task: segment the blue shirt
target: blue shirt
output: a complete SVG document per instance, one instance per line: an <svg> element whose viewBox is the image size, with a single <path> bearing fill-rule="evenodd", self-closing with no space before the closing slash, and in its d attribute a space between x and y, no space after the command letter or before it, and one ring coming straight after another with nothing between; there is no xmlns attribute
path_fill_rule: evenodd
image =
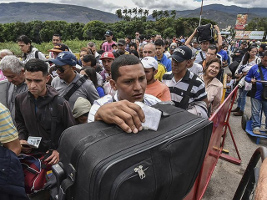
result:
<svg viewBox="0 0 267 200"><path fill-rule="evenodd" d="M164 53L162 57L160 61L159 59L158 61L163 64L168 72L172 70L171 64L171 60L167 58L167 57ZM157 59L157 57L155 56L156 61Z"/></svg>
<svg viewBox="0 0 267 200"><path fill-rule="evenodd" d="M103 87L99 86L96 88L99 95L99 97L101 97L105 96L105 95Z"/></svg>
<svg viewBox="0 0 267 200"><path fill-rule="evenodd" d="M259 67L256 63L256 65L252 66L245 78L245 82L246 81L250 83L252 78L256 79L257 80L262 80L260 74ZM261 98L263 87L261 82L255 82L257 83L252 85L251 97L257 99L261 101L263 99ZM267 80L267 68L263 66L261 66L262 71L263 75L263 78L266 82Z"/></svg>
<svg viewBox="0 0 267 200"><path fill-rule="evenodd" d="M228 59L228 55L226 51L222 49L218 52L219 56L220 54L222 58L222 61L227 61Z"/></svg>

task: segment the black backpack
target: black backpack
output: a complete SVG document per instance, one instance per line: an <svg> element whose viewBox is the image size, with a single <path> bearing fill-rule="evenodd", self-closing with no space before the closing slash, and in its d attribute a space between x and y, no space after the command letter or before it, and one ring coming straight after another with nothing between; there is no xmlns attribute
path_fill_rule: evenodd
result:
<svg viewBox="0 0 267 200"><path fill-rule="evenodd" d="M213 42L214 40L214 30L213 25L209 23L210 24L203 25L198 27L197 30L198 35L197 38L198 42L206 41L210 41Z"/></svg>

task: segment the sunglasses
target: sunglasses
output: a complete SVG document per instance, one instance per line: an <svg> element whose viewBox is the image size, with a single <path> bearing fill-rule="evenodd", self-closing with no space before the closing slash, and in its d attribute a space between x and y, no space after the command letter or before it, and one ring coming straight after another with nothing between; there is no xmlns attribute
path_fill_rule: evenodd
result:
<svg viewBox="0 0 267 200"><path fill-rule="evenodd" d="M56 68L56 70L60 71L58 72L64 73L65 69L64 70L62 66L55 66Z"/></svg>

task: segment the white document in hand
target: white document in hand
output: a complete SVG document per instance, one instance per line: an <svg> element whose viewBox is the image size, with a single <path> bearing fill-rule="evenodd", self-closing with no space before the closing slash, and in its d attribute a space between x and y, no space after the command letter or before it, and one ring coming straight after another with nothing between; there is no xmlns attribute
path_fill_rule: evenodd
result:
<svg viewBox="0 0 267 200"><path fill-rule="evenodd" d="M141 102L134 102L141 107L145 115L145 121L142 125L144 129L150 129L156 131L157 131L161 117L161 111L152 107L148 106Z"/></svg>

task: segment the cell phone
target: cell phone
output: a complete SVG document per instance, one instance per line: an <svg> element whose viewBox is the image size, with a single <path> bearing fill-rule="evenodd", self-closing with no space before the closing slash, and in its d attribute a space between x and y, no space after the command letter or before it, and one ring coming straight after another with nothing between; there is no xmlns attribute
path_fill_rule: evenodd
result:
<svg viewBox="0 0 267 200"><path fill-rule="evenodd" d="M51 157L51 155L53 151L51 148L48 153L45 154L43 160L47 159L50 155Z"/></svg>

